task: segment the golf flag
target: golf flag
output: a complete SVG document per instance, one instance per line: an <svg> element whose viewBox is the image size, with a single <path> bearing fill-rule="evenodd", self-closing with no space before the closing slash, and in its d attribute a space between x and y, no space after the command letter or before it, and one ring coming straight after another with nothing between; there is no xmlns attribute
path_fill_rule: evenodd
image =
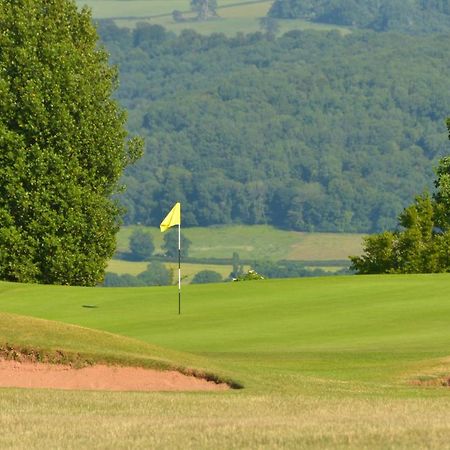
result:
<svg viewBox="0 0 450 450"><path fill-rule="evenodd" d="M161 233L166 231L173 226L178 225L178 307L178 314L181 315L181 206L179 202L177 202L172 209L163 220L160 225Z"/></svg>
<svg viewBox="0 0 450 450"><path fill-rule="evenodd" d="M176 225L180 225L181 223L181 206L179 202L177 202L161 223L160 228L161 232L164 232L171 227Z"/></svg>

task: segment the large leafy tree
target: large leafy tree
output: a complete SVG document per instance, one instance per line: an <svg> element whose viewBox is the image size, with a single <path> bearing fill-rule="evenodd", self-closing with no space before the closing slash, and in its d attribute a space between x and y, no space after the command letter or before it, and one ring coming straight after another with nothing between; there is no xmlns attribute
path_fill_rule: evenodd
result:
<svg viewBox="0 0 450 450"><path fill-rule="evenodd" d="M450 272L450 157L441 158L440 164L437 169L436 191L432 198L428 193L418 196L413 204L405 209L399 216L399 230L392 232L387 231L383 233L365 238L364 243L364 254L357 257L351 257L352 268L361 274L388 273L427 273ZM450 121L446 122L450 130Z"/></svg>
<svg viewBox="0 0 450 450"><path fill-rule="evenodd" d="M0 279L23 282L84 285L93 285L102 280L107 259L114 253L115 235L119 227L120 208L110 197L119 190L118 181L124 168L139 157L141 144L137 139L126 142L125 114L111 97L116 85L116 71L109 66L107 53L97 46L97 35L87 8L79 11L73 0L1 0L0 5Z"/></svg>

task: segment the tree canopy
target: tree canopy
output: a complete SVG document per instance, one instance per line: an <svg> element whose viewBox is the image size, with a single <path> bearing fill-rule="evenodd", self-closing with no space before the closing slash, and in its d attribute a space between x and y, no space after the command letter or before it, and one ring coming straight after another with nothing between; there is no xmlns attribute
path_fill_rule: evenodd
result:
<svg viewBox="0 0 450 450"><path fill-rule="evenodd" d="M129 240L130 256L132 260L138 261L142 261L150 259L155 249L153 238L151 234L141 229L137 229L132 232Z"/></svg>
<svg viewBox="0 0 450 450"><path fill-rule="evenodd" d="M305 231L373 232L395 228L398 212L412 201L417 193L432 188L433 168L447 151L445 122L450 102L450 79L447 75L450 49L447 36L414 36L356 31L345 36L337 32L291 31L276 39L260 33L227 38L219 33L204 37L188 29L177 36L157 26L147 24L134 31L118 28L111 22L101 22L100 33L122 75L118 98L129 111L129 131L146 136L146 153L140 162L127 169L123 180L129 189L120 199L127 208L126 222L157 226L175 198L183 204L183 225L188 226L237 223L253 224L267 223L280 227ZM149 37L136 40L136 34Z"/></svg>
<svg viewBox="0 0 450 450"><path fill-rule="evenodd" d="M428 33L448 30L450 23L450 2L445 0L313 0L275 0L268 14L271 17L288 19L301 18L321 23L326 23L372 29L376 31L398 31L410 33Z"/></svg>
<svg viewBox="0 0 450 450"><path fill-rule="evenodd" d="M360 274L393 273L433 273L450 271L450 182L450 157L445 157L441 161L437 170L436 191L432 197L427 193L417 197L414 203L403 210L399 217L399 229L393 232L389 231L367 237L364 241L364 255L356 257L351 257L352 268Z"/></svg>
<svg viewBox="0 0 450 450"><path fill-rule="evenodd" d="M109 198L118 191L118 181L124 168L139 156L138 142L126 144L125 113L111 97L116 86L117 74L109 65L107 53L98 47L98 39L88 9L78 11L74 0L3 0L0 4L0 279L13 281L87 285L93 285L102 280L107 260L115 251L115 234L118 229L120 206Z"/></svg>

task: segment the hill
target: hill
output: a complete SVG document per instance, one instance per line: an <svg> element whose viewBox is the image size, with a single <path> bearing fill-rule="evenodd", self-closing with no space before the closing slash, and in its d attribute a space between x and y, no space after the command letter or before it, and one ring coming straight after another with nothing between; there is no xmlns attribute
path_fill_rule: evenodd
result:
<svg viewBox="0 0 450 450"><path fill-rule="evenodd" d="M350 277L238 283L224 285L192 286L185 289L182 316L176 314L176 288L120 289L78 288L0 283L0 310L66 322L122 334L171 349L204 357L218 370L224 370L243 382L246 389L221 393L85 393L30 391L3 389L0 401L2 420L7 423L0 438L0 443L36 448L36 437L40 445L78 446L89 441L90 447L120 446L172 448L297 448L300 441L304 448L417 448L427 446L446 448L450 435L446 420L450 391L442 385L450 374L448 351L450 306L446 294L450 287L449 274L438 275ZM134 341L136 355L146 352L147 345ZM35 323L23 321L25 331ZM98 308L82 308L84 303Z"/></svg>
<svg viewBox="0 0 450 450"><path fill-rule="evenodd" d="M34 361L48 361L55 364L70 364L76 367L95 364L107 364L112 365L141 367L159 370L175 370L185 373L209 374L210 377L221 378L209 371L207 359L161 347L115 334L38 318L21 315L0 312L0 350L1 356L30 358ZM3 292L5 285L0 285L0 291ZM93 305L83 305L87 309Z"/></svg>
<svg viewBox="0 0 450 450"><path fill-rule="evenodd" d="M275 0L269 12L269 16L276 18L293 19L307 19L317 23L324 23L371 29L378 31L399 31L414 34L424 34L436 32L446 32L450 24L450 4L446 1L420 0L383 0L375 2L368 0L319 0L312 2L306 2L302 0Z"/></svg>
<svg viewBox="0 0 450 450"><path fill-rule="evenodd" d="M147 149L144 158L127 172L123 180L128 190L120 199L128 210L125 222L156 226L176 199L184 205L184 225L191 226L238 223L251 224L268 223L277 227L305 231L371 232L394 227L398 213L422 190L432 188L433 168L448 150L445 122L450 102L450 80L446 75L450 58L446 38L438 36L416 37L392 34L359 33L343 36L338 33L290 32L275 40L261 33L231 38L218 34L205 37L187 30L178 37L158 26L143 25L131 32L104 22L100 28L103 41L121 70L121 85L117 96L129 112L129 128L146 138Z"/></svg>

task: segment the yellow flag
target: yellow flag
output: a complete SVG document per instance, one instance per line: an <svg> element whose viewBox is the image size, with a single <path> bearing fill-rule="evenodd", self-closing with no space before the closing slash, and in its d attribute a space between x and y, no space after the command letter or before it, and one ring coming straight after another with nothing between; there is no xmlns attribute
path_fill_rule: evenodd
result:
<svg viewBox="0 0 450 450"><path fill-rule="evenodd" d="M160 228L161 232L164 232L171 227L176 225L180 225L181 223L181 206L179 202L177 202L161 223Z"/></svg>

